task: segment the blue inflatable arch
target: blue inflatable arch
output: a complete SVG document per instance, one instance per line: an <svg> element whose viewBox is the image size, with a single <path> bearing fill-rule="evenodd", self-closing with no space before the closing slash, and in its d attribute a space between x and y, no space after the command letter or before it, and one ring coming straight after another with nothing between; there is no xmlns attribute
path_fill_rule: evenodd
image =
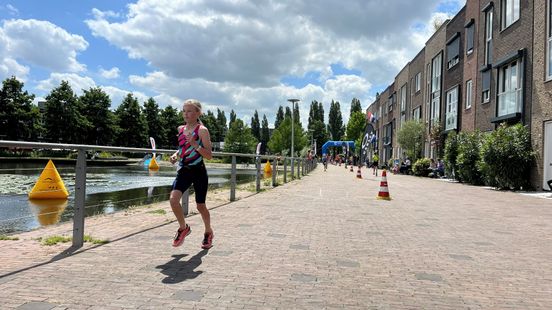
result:
<svg viewBox="0 0 552 310"><path fill-rule="evenodd" d="M327 151L328 147L347 147L347 144L352 152L355 148L355 144L354 141L328 141L322 145L322 154L325 155L329 153Z"/></svg>

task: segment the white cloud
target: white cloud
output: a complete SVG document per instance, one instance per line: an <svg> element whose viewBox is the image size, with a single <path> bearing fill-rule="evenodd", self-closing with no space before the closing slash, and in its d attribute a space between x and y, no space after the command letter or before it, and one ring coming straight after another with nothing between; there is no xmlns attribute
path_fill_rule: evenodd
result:
<svg viewBox="0 0 552 310"><path fill-rule="evenodd" d="M16 76L20 81L25 81L29 72L29 68L26 66L20 64L14 59L9 55L8 49L9 39L5 35L1 27L0 30L0 79L3 80L12 76Z"/></svg>
<svg viewBox="0 0 552 310"><path fill-rule="evenodd" d="M123 89L109 85L97 85L93 79L87 76L83 76L73 73L52 73L49 78L39 82L36 88L44 92L44 97L55 88L60 86L61 81L67 81L75 94L79 96L83 94L83 90L87 90L96 87L100 87L105 93L109 95L112 103L110 108L116 109L127 95L128 93L132 93L138 100L140 104L143 104L150 96L138 91L132 91ZM161 95L154 97L154 99L159 98L168 102L174 101L174 98L166 95Z"/></svg>
<svg viewBox="0 0 552 310"><path fill-rule="evenodd" d="M113 69L107 70L100 68L99 73L100 71L100 75L107 79L114 79L119 77L120 73L120 69L116 67L111 68Z"/></svg>
<svg viewBox="0 0 552 310"><path fill-rule="evenodd" d="M82 89L87 90L92 87L96 87L96 84L92 78L88 77L84 77L74 73L52 73L48 79L40 81L37 86L37 89L47 92L49 92L53 89L60 86L61 81L67 81L75 93L78 95L82 94Z"/></svg>
<svg viewBox="0 0 552 310"><path fill-rule="evenodd" d="M12 4L8 4L7 3L6 8L10 14L11 15L18 15L19 13L18 9L11 5Z"/></svg>
<svg viewBox="0 0 552 310"><path fill-rule="evenodd" d="M86 66L76 61L77 53L84 50L88 47L88 43L82 36L71 34L65 30L47 21L41 21L32 19L26 20L17 19L4 21L2 28L4 34L8 40L8 45L7 52L12 58L24 60L35 65L57 72L63 71L70 72L79 72L85 70Z"/></svg>

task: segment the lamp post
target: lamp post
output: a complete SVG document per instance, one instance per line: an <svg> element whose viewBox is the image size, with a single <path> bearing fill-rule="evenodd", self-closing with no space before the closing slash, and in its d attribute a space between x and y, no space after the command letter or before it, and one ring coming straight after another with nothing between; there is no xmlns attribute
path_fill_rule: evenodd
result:
<svg viewBox="0 0 552 310"><path fill-rule="evenodd" d="M288 101L292 103L291 116L291 157L293 158L294 156L294 113L295 103L301 101L298 99L289 99L286 101ZM294 164L294 160L292 159L291 161L291 165L292 177L293 179Z"/></svg>

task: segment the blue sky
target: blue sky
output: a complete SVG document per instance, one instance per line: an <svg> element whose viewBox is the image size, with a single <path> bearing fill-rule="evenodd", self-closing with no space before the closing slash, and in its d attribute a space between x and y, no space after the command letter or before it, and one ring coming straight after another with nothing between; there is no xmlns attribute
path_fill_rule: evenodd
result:
<svg viewBox="0 0 552 310"><path fill-rule="evenodd" d="M370 104L376 93L386 87L400 70L421 48L432 32L431 23L435 19L454 15L465 2L460 0L389 0L305 1L281 2L212 0L186 1L155 0L121 1L2 0L0 6L0 79L14 75L24 82L26 90L37 95L38 101L63 80L68 80L77 94L83 89L100 86L110 95L114 109L128 92L135 94L141 102L153 96L162 108L170 104L178 108L185 98L198 98L209 110L219 108L229 113L233 108L239 117L248 122L255 109L272 121L279 105L286 105L286 99L292 97L301 98L301 118L305 122L312 99L324 103L327 114L331 100L340 101L346 122L352 97L360 98L364 109Z"/></svg>

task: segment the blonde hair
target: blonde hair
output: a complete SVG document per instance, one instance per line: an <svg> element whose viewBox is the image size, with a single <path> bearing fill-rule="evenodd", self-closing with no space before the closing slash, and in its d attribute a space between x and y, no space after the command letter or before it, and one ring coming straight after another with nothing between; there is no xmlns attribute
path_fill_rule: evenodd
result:
<svg viewBox="0 0 552 310"><path fill-rule="evenodd" d="M187 105L192 105L197 109L200 114L202 113L202 108L201 104L198 100L194 99L188 99L184 101L183 107Z"/></svg>
<svg viewBox="0 0 552 310"><path fill-rule="evenodd" d="M201 116L202 114L202 106L198 99L188 99L184 101L183 108L183 110L186 105L191 105L195 107ZM198 123L202 125L204 125L203 124L199 117L198 118Z"/></svg>

